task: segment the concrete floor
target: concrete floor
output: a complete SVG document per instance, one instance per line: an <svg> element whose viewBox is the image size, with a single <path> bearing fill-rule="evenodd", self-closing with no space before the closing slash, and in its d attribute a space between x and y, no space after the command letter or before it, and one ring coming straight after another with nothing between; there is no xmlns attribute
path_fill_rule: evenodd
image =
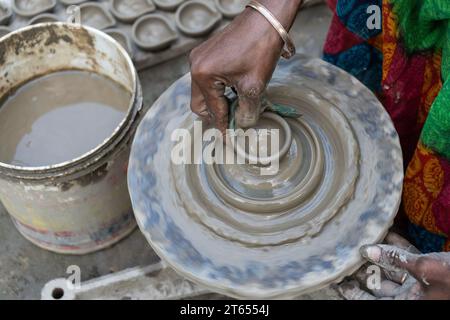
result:
<svg viewBox="0 0 450 320"><path fill-rule="evenodd" d="M26 240L17 232L4 208L0 204L0 299L39 299L41 290L45 283L53 279L66 276L67 266L76 265L81 268L83 281L132 267L148 265L159 260L138 230L115 246L97 253L84 256L65 256L48 252L36 247ZM294 26L292 33L298 48L298 52L318 57L321 53L322 46L331 18L331 14L326 6L322 5L304 10L299 16ZM182 56L139 73L143 88L145 106L149 108L159 96L173 82L189 71L187 56Z"/></svg>

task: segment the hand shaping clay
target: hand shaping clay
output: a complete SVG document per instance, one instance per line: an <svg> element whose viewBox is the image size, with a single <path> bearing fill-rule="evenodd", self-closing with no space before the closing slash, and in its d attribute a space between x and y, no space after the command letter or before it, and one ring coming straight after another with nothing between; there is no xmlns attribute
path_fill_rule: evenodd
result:
<svg viewBox="0 0 450 320"><path fill-rule="evenodd" d="M176 31L172 27L170 21L162 15L158 14L150 14L139 19L133 27L132 35L135 42L141 49L152 51L162 50L170 46L178 37Z"/></svg>
<svg viewBox="0 0 450 320"><path fill-rule="evenodd" d="M50 11L56 6L57 2L56 0L13 0L13 9L18 15L26 17L30 17L34 16L43 12Z"/></svg>
<svg viewBox="0 0 450 320"><path fill-rule="evenodd" d="M216 25L221 19L221 14L218 12L211 6L204 2L196 0L191 0L184 3L177 9L176 16L176 20L177 26L181 31L187 35L192 36L201 36L206 34L210 32Z"/></svg>
<svg viewBox="0 0 450 320"><path fill-rule="evenodd" d="M134 21L141 16L156 10L156 8L152 0L110 0L110 6L111 10L115 17L121 21L129 23Z"/></svg>
<svg viewBox="0 0 450 320"><path fill-rule="evenodd" d="M392 223L400 204L403 175L403 161L398 137L389 116L375 96L357 80L343 71L318 59L312 59L297 55L292 60L280 62L267 89L268 101L297 109L302 116L297 119L286 119L293 135L289 150L279 163L279 170L267 175L261 175L261 165L208 163L192 164L174 164L170 152L178 142L172 139L174 130L182 128L195 134L194 117L189 108L191 90L189 74L179 80L160 97L147 114L138 129L132 148L129 171L129 188L137 221L143 233L159 256L183 276L214 291L237 298L287 298L318 289L340 280L356 271L364 262L358 251L362 245L382 241ZM213 142L207 140L200 145L206 150ZM259 123L263 127L278 126L274 123ZM190 143L194 143L200 137L194 136Z"/></svg>
<svg viewBox="0 0 450 320"><path fill-rule="evenodd" d="M101 4L91 2L89 3L85 3L80 5L80 9L81 19L82 24L95 28L100 29L104 29L109 28L115 25L117 23L113 17Z"/></svg>

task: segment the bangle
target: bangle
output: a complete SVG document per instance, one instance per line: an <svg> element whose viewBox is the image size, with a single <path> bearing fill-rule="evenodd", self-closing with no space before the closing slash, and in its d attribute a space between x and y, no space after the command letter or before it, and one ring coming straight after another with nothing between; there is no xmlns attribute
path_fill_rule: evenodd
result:
<svg viewBox="0 0 450 320"><path fill-rule="evenodd" d="M285 59L289 59L296 53L296 49L291 37L282 25L267 8L256 1L253 0L246 6L254 9L264 16L267 20L275 29L277 31L284 42L284 46L283 48L282 55Z"/></svg>

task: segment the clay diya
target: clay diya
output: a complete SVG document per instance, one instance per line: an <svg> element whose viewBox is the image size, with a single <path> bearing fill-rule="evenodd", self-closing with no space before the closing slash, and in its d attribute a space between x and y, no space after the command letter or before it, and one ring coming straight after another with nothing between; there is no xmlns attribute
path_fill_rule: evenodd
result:
<svg viewBox="0 0 450 320"><path fill-rule="evenodd" d="M134 42L143 50L156 51L164 49L170 46L173 42L177 40L178 36L176 32L171 25L171 23L165 16L158 14L151 14L141 18L134 24L132 34Z"/></svg>
<svg viewBox="0 0 450 320"><path fill-rule="evenodd" d="M59 0L61 3L67 6L72 5L77 5L87 1L88 0Z"/></svg>
<svg viewBox="0 0 450 320"><path fill-rule="evenodd" d="M58 16L57 16L53 14L46 13L37 16L33 18L29 21L29 25L31 25L41 23L45 23L58 22L59 20Z"/></svg>
<svg viewBox="0 0 450 320"><path fill-rule="evenodd" d="M15 13L21 16L27 17L31 17L44 12L53 10L57 3L57 0L13 0L12 5Z"/></svg>
<svg viewBox="0 0 450 320"><path fill-rule="evenodd" d="M177 26L184 34L195 37L196 36L202 36L211 32L222 18L221 14L208 4L204 2L196 0L191 0L184 3L177 9L176 16L176 22Z"/></svg>
<svg viewBox="0 0 450 320"><path fill-rule="evenodd" d="M0 38L10 33L11 32L13 31L8 27L4 26L0 26Z"/></svg>
<svg viewBox="0 0 450 320"><path fill-rule="evenodd" d="M121 21L128 23L134 22L139 17L156 10L156 8L152 0L110 0L110 5L111 11L116 18Z"/></svg>
<svg viewBox="0 0 450 320"><path fill-rule="evenodd" d="M253 127L255 133L261 135L263 129L266 132L265 137L268 146L267 150L260 150L259 145L252 149L244 139L230 139L230 142L236 154L249 163L260 164L269 164L275 161L280 161L287 153L290 150L293 138L292 137L292 132L288 122L278 114L271 112L264 112L260 117L259 121L255 127ZM272 138L270 133L273 129L277 130L278 134L277 138L278 150L277 152L271 152L270 147ZM260 156L262 151L266 153L264 156Z"/></svg>
<svg viewBox="0 0 450 320"><path fill-rule="evenodd" d="M132 148L128 179L135 215L141 230L157 254L179 273L188 279L219 293L238 298L289 298L336 283L360 268L364 263L358 249L363 245L377 243L383 240L393 222L400 203L403 177L403 161L398 136L389 116L372 92L349 74L321 60L297 55L291 60L280 62L268 87L267 96L271 102L295 108L303 115L299 118L265 119L258 126L275 126L285 132L283 121L288 124L292 138L288 152L280 160L278 169L261 176L262 164L223 164L207 161L178 163L173 159L173 152L180 142L172 138L175 131L181 129L187 134L186 150L193 150L196 155L223 144L204 138L210 127L199 125L190 109L191 84L189 74L177 81L158 99L140 124Z"/></svg>
<svg viewBox="0 0 450 320"><path fill-rule="evenodd" d="M216 5L216 6L223 15L227 18L231 19L235 17L241 13L245 8L245 6L250 2L247 0L214 0Z"/></svg>
<svg viewBox="0 0 450 320"><path fill-rule="evenodd" d="M134 52L132 43L130 39L126 33L120 29L110 29L105 31L105 32L118 42L127 51L131 58L134 56Z"/></svg>
<svg viewBox="0 0 450 320"><path fill-rule="evenodd" d="M154 2L159 9L171 11L175 10L184 0L154 0Z"/></svg>
<svg viewBox="0 0 450 320"><path fill-rule="evenodd" d="M2 4L0 4L0 25L5 25L9 24L10 21L12 16L12 12L11 8Z"/></svg>
<svg viewBox="0 0 450 320"><path fill-rule="evenodd" d="M102 5L97 3L90 2L86 3L80 5L81 22L84 25L99 29L105 29L113 26L117 23L114 18Z"/></svg>

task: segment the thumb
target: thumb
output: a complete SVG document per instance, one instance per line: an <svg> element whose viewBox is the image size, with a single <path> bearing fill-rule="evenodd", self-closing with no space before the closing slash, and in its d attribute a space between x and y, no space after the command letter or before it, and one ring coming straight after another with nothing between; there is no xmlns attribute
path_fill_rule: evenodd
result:
<svg viewBox="0 0 450 320"><path fill-rule="evenodd" d="M254 127L257 123L259 119L260 111L261 100L259 97L258 99L245 97L240 97L238 105L236 109L235 114L236 124L238 128L242 128L244 129Z"/></svg>
<svg viewBox="0 0 450 320"><path fill-rule="evenodd" d="M405 270L415 277L417 276L416 268L417 260L419 259L420 255L412 253L403 249L394 246L386 245L370 245L366 246L363 246L360 250L361 255L368 260L373 263L379 266L388 271L395 271Z"/></svg>
<svg viewBox="0 0 450 320"><path fill-rule="evenodd" d="M265 89L265 85L262 81L254 80L250 80L249 78L245 78L240 81L237 89L239 98L239 102L235 112L236 125L240 128L247 128L254 127L257 123L259 119L261 108L262 95Z"/></svg>

